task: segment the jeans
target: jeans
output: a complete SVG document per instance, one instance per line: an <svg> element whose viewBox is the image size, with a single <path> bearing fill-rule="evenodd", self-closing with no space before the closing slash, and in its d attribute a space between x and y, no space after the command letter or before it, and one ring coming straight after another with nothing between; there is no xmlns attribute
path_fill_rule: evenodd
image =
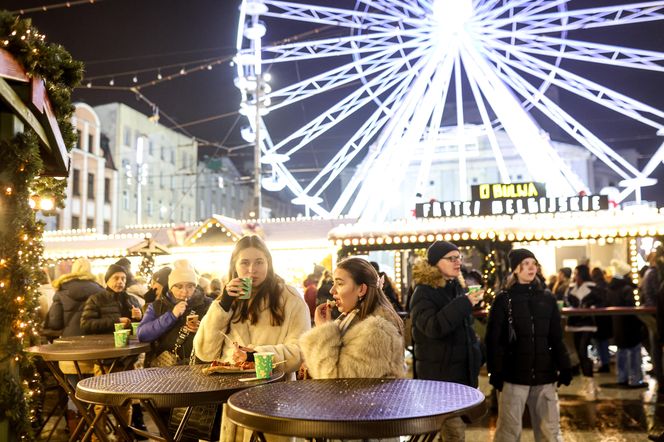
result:
<svg viewBox="0 0 664 442"><path fill-rule="evenodd" d="M522 433L522 419L526 404L529 409L535 441L559 442L563 441L560 429L559 403L555 383L532 386L516 384L505 382L498 399L498 417L496 430L493 442L510 442L519 441Z"/></svg>
<svg viewBox="0 0 664 442"><path fill-rule="evenodd" d="M617 352L617 377L618 383L626 383L629 385L638 385L643 379L643 375L641 366L642 362L641 353L641 345L639 344L630 348L619 348Z"/></svg>
<svg viewBox="0 0 664 442"><path fill-rule="evenodd" d="M593 333L591 332L581 331L583 332L574 332L574 341L576 352L578 356L583 376L588 377L593 377L593 364L591 360L588 355L588 345L590 344L591 338Z"/></svg>

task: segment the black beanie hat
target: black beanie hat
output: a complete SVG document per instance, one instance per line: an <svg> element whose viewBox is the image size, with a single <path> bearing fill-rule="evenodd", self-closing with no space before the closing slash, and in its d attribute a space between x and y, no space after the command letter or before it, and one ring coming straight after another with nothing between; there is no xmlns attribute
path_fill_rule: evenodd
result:
<svg viewBox="0 0 664 442"><path fill-rule="evenodd" d="M123 267L128 271L130 271L131 267L131 263L128 258L122 257L124 258L119 259L115 264Z"/></svg>
<svg viewBox="0 0 664 442"><path fill-rule="evenodd" d="M516 270L517 266L524 260L528 258L532 258L537 260L534 254L530 251L526 249L515 249L509 252L508 258L510 265L512 271Z"/></svg>
<svg viewBox="0 0 664 442"><path fill-rule="evenodd" d="M167 290L168 290L169 286L168 279L172 269L169 267L165 267L153 273L152 279L161 285Z"/></svg>
<svg viewBox="0 0 664 442"><path fill-rule="evenodd" d="M452 251L459 251L458 247L454 244L450 242L444 241L436 241L428 248L427 253L427 259L429 264L433 266L437 264L439 260Z"/></svg>
<svg viewBox="0 0 664 442"><path fill-rule="evenodd" d="M116 264L111 264L106 272L104 281L106 282L110 279L112 275L116 273L121 272L128 276L128 270L124 267L120 265Z"/></svg>

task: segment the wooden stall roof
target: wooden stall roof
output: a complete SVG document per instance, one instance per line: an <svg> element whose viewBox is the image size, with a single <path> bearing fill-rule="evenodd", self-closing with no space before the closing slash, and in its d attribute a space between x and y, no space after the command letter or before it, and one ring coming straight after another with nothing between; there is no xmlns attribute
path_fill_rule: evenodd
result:
<svg viewBox="0 0 664 442"><path fill-rule="evenodd" d="M51 232L44 235L44 258L52 260L68 259L81 257L94 258L129 256L147 254L156 255L169 254L168 248L160 244L148 235L132 234L116 234L112 235L90 234L66 235Z"/></svg>
<svg viewBox="0 0 664 442"><path fill-rule="evenodd" d="M17 116L24 124L34 130L40 140L40 153L43 160L45 169L42 174L49 176L68 176L69 160L66 147L48 96L44 81L38 77L29 77L24 69L20 64L8 51L0 49L0 111L7 112Z"/></svg>

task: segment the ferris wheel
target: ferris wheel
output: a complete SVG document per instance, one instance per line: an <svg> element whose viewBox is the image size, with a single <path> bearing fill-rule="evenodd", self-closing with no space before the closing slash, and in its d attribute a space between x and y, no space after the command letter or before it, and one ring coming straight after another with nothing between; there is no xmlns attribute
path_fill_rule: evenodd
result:
<svg viewBox="0 0 664 442"><path fill-rule="evenodd" d="M246 140L259 143L266 190L279 191L287 188L294 194L293 203L303 206L308 212L325 217L348 215L382 221L404 183L406 166L417 171L416 191L426 186L442 132L458 141L452 156L458 164L459 189L468 188L466 138L482 136L488 142L501 182L510 182L510 173L503 152L503 140L508 139L532 176L569 195L588 190L588 184L578 177L558 153L543 127L552 127L605 164L621 178L617 203L656 182L650 175L664 159L664 143L642 169L630 163L602 137L588 120L596 112L608 121L623 121L655 136L664 135L664 112L641 97L633 97L622 87L607 86L607 72L661 74L664 69L664 52L615 43L620 32L635 26L649 26L664 19L664 1L620 4L610 1L525 0L368 0L308 1L244 0L241 6L237 39L236 84L242 94L241 111L250 123L242 132ZM570 96L574 104L571 109L549 93L555 89L557 94Z"/></svg>

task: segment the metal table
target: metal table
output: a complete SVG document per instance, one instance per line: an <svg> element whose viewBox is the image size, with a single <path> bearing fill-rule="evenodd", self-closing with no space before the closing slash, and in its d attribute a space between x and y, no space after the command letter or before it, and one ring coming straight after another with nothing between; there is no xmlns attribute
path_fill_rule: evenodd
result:
<svg viewBox="0 0 664 442"><path fill-rule="evenodd" d="M162 436L160 437L132 428L133 432L155 439L166 441L180 440L193 406L224 403L232 394L244 389L280 380L285 374L281 371L275 371L269 379L241 382L241 378L251 377L253 373L235 373L204 375L201 370L208 364L152 368L114 373L86 379L78 383L76 395L79 400L109 407L118 407L132 400L140 400L157 425ZM186 407L187 409L174 436L170 436L166 425L157 411L158 408L174 408L177 407Z"/></svg>
<svg viewBox="0 0 664 442"><path fill-rule="evenodd" d="M102 362L112 360L111 371L119 359L129 356L134 356L149 350L150 344L131 340L127 347L115 347L112 335L91 335L87 337L72 337L62 338L58 342L26 348L26 352L42 358L57 381L75 405L84 418L71 436L70 441L75 441L87 422L88 430L83 437L84 441L94 432L103 441L108 441L107 437L102 428L95 428L95 424L99 419L94 413L94 406L87 407L76 398L75 389L58 367L58 362L65 361L73 362L80 381L83 376L78 362L90 361L99 365L104 372L104 366Z"/></svg>
<svg viewBox="0 0 664 442"><path fill-rule="evenodd" d="M237 393L230 397L227 403L227 415L234 423L252 430L258 439L264 439L264 433L303 438L351 439L387 438L409 435L432 441L445 419L458 416L469 422L479 419L486 413L485 397L478 389L455 383L408 379L331 379L327 380L310 380L264 385Z"/></svg>

